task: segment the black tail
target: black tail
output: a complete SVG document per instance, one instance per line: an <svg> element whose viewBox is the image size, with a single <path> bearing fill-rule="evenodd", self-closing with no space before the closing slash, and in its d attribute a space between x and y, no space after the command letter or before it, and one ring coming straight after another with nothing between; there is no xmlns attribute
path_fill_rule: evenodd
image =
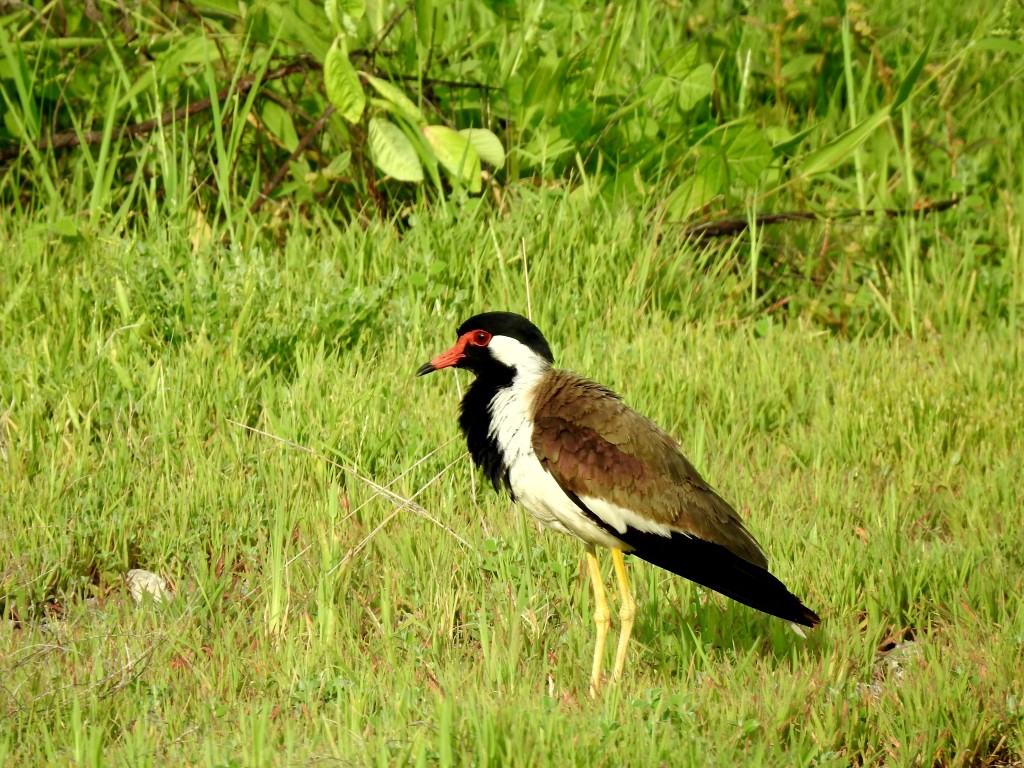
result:
<svg viewBox="0 0 1024 768"><path fill-rule="evenodd" d="M767 570L757 566L737 556L724 547L693 536L677 533L670 538L629 528L625 534L615 533L616 537L634 548L632 554L657 566L709 588L748 606L779 618L810 627L819 624L819 617L786 588L784 584Z"/></svg>

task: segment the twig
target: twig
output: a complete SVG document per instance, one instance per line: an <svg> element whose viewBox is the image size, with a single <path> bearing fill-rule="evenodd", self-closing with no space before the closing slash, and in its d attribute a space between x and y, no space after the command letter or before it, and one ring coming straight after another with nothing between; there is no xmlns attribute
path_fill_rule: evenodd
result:
<svg viewBox="0 0 1024 768"><path fill-rule="evenodd" d="M108 698L140 678L151 662L158 643L154 642L144 649L140 657L134 660L128 655L125 664L98 680L91 683L83 683L71 682L59 687L41 692L19 706L12 706L5 716L10 717L19 714L32 712L38 702L77 689L82 691L77 697L83 697L88 693L99 691L96 696L100 699ZM122 679L108 687L106 686L118 677ZM162 636L158 642L166 642L166 637ZM136 670L141 661L142 667Z"/></svg>
<svg viewBox="0 0 1024 768"><path fill-rule="evenodd" d="M287 173L290 166L306 148L312 140L323 128L327 121L336 110L333 104L328 106L324 113L315 123L312 127L302 138L295 149L278 169L273 178L265 184L258 199L253 204L250 209L251 214L257 213Z"/></svg>
<svg viewBox="0 0 1024 768"><path fill-rule="evenodd" d="M413 3L409 2L402 8L395 12L378 36L372 47L367 52L367 58L371 61L374 59L381 46L394 29L403 16L413 7Z"/></svg>
<svg viewBox="0 0 1024 768"><path fill-rule="evenodd" d="M327 573L328 577L342 567L363 550L369 543L402 509L396 509L391 513L354 547L335 565ZM452 467L464 458L465 454L451 462L420 488L411 498L415 497L441 477Z"/></svg>
<svg viewBox="0 0 1024 768"><path fill-rule="evenodd" d="M307 453L356 478L368 486L378 494L383 496L401 509L405 509L425 518L439 527L468 549L473 549L464 539L447 526L435 518L420 505L396 493L368 478L351 468L339 463L312 449L268 432L230 419L226 419L229 423L248 431L269 438L294 449Z"/></svg>
<svg viewBox="0 0 1024 768"><path fill-rule="evenodd" d="M880 215L890 218L903 218L913 216L921 216L946 210L955 206L961 201L959 197L933 203L924 203L910 210L898 209L845 210L832 214L820 214L809 211L798 211L764 214L754 217L753 221L756 227L793 221L812 221L825 222L874 217ZM685 236L703 239L738 234L748 229L751 223L750 218L730 218L703 222L687 226L684 231Z"/></svg>
<svg viewBox="0 0 1024 768"><path fill-rule="evenodd" d="M416 75L389 75L392 79L410 82L422 83L426 86L443 86L458 89L475 89L489 92L497 90L496 87L481 83L462 82L440 78L424 77Z"/></svg>
<svg viewBox="0 0 1024 768"><path fill-rule="evenodd" d="M211 97L206 97L186 106L173 111L167 111L158 117L121 128L115 135L116 139L146 135L157 128L195 115L209 109L213 103ZM102 131L87 131L80 133L68 130L37 141L35 147L42 151L72 148L82 145L92 145L102 143L104 135ZM282 67L267 73L258 81L261 84L307 70L311 67L310 62L300 61ZM240 79L236 85L221 90L216 97L221 102L234 92L245 94L258 84L256 74ZM24 148L23 144L0 148L0 162L4 162L20 155Z"/></svg>
<svg viewBox="0 0 1024 768"><path fill-rule="evenodd" d="M330 575L362 550L370 540L392 520L401 511L400 507L391 513L366 537L348 552L342 560L328 571L327 575ZM418 460L412 465L387 483L386 489L393 485L417 466L448 445L457 438L453 438L429 452ZM409 497L410 502L418 496L428 487L448 471L456 463L469 454L465 453L449 464ZM313 545L309 543L286 562L284 566L285 571L297 560L308 552ZM347 520L371 501L372 496L350 512L342 521ZM440 525L435 519L429 518L434 523ZM328 463L334 463L327 459Z"/></svg>
<svg viewBox="0 0 1024 768"><path fill-rule="evenodd" d="M433 449L423 456L418 459L411 465L389 481L384 487L390 488L418 466L449 445L457 439L457 436L453 436L449 440ZM368 499L353 509L349 516L356 513L366 506L372 499ZM409 498L412 499L419 495L420 491L418 491Z"/></svg>

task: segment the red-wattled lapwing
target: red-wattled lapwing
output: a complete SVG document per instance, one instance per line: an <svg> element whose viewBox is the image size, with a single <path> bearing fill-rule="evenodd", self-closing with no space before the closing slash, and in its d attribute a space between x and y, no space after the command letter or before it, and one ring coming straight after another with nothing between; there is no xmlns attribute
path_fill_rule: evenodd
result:
<svg viewBox="0 0 1024 768"><path fill-rule="evenodd" d="M591 675L591 694L599 691L604 647L611 615L595 550L598 545L611 549L621 600L620 629L613 675L616 680L622 672L636 608L622 557L626 552L766 613L812 628L820 619L767 570L766 557L735 511L702 478L671 437L651 421L625 405L613 391L575 374L553 368L553 353L539 329L524 317L508 312L488 312L471 317L458 329L456 345L419 368L418 376L451 366L470 370L477 376L462 400L460 421L472 458L499 491L502 484L540 523L583 540L595 596L597 636Z"/></svg>

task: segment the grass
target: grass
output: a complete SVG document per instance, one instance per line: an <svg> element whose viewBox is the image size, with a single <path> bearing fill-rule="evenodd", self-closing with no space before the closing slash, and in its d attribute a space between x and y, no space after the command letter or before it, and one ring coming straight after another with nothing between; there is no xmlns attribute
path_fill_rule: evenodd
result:
<svg viewBox="0 0 1024 768"><path fill-rule="evenodd" d="M0 764L265 766L298 764L1024 766L1024 528L1020 449L1024 256L1020 16L1015 4L866 8L702 3L671 16L656 2L600 13L570 4L518 6L524 28L456 1L437 16L435 60L483 73L514 73L483 110L477 93L447 97L447 120L485 112L506 128L510 161L483 199L372 182L394 218L376 217L361 180L331 181L316 169L361 144L331 126L257 215L248 210L287 152L268 138L272 112L254 91L132 140L115 130L219 92L227 83L297 52L217 11L209 30L188 12L153 27L153 6L131 9L142 33L121 44L120 9L98 4L112 36L64 39L27 6L0 23L0 84L7 109L0 144L58 129L103 132L102 144L61 154L26 149L0 179ZM579 544L546 531L475 477L455 425L465 375L412 376L471 313L501 308L533 313L562 364L606 383L677 436L691 459L739 510L768 552L774 571L824 619L804 640L776 621L639 562L629 564L640 607L625 678L596 701L586 697L593 637L590 590ZM669 203L720 143L728 165L723 204L739 217L786 209L903 208L957 194L961 204L932 217L789 225L706 247L685 240ZM656 73L697 44L696 73L714 67L715 94L679 123ZM315 77L277 88L275 107L303 134L325 105ZM175 600L134 604L125 581L132 567L167 577ZM748 117L747 156L722 137ZM417 3L395 33L409 34L430 3ZM808 128L807 137L768 159L760 131L778 148ZM852 145L842 135L875 118L879 127ZM914 88L896 114L886 112L906 82ZM69 4L66 34L85 23Z"/></svg>
<svg viewBox="0 0 1024 768"><path fill-rule="evenodd" d="M1024 409L1018 328L967 321L959 331L911 338L882 334L845 338L749 308L749 270L727 257L682 249L667 255L642 215L587 216L572 198L538 196L506 218L425 219L401 239L390 228L294 230L281 250L192 248L187 231L170 226L142 241L112 237L72 241L13 230L4 246L3 447L3 669L0 755L4 763L278 765L326 760L356 764L553 764L1004 765L1024 761L1020 705L1024 632L1019 415ZM529 517L474 479L455 425L460 383L448 376L414 379L418 364L450 343L456 322L481 307L527 308L520 236L529 232L530 304L563 365L601 379L677 435L691 458L749 519L779 575L825 619L804 641L782 624L638 562L630 564L641 608L626 676L596 702L586 697L593 633L589 590L580 547L566 537L537 531ZM167 605L133 604L123 578L135 566L169 577L177 597ZM368 480L422 506L397 506ZM923 292L922 318L947 299Z"/></svg>

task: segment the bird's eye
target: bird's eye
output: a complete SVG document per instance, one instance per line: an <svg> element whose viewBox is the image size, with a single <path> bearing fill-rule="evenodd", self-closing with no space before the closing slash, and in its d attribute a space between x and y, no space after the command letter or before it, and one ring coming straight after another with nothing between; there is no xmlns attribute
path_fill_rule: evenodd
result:
<svg viewBox="0 0 1024 768"><path fill-rule="evenodd" d="M491 338L491 334L485 331L479 330L474 332L471 338L471 342L473 345L482 347L487 345Z"/></svg>

